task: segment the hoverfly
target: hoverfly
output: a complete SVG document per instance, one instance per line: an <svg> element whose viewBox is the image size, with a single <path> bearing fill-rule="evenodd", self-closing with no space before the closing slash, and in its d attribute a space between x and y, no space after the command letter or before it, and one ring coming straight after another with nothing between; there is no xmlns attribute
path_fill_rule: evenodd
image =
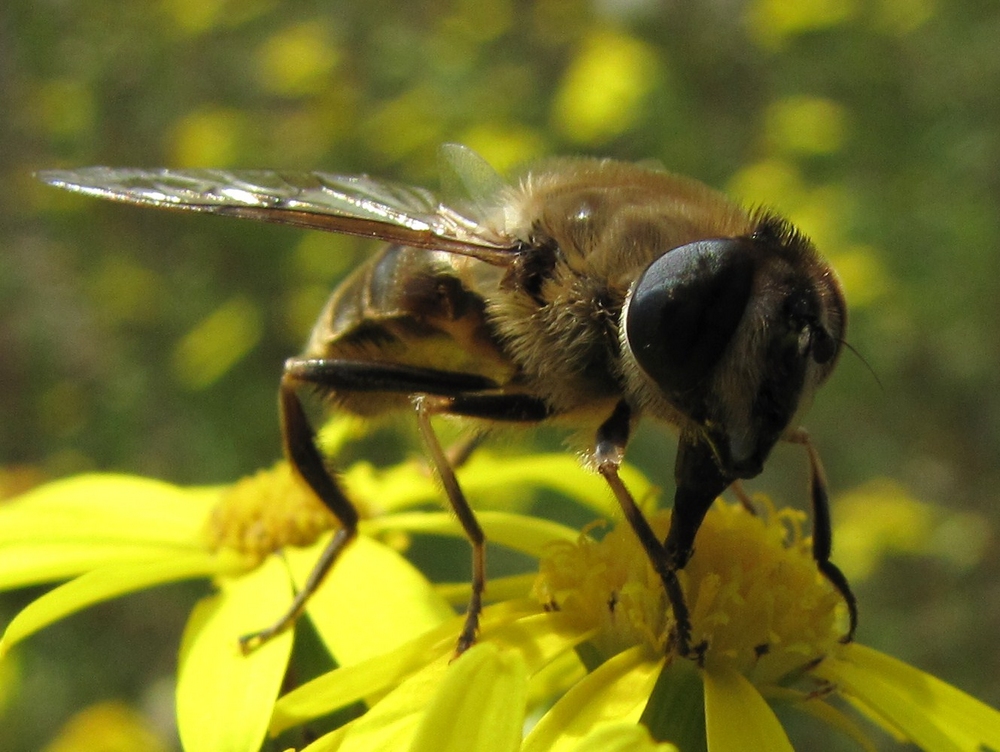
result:
<svg viewBox="0 0 1000 752"><path fill-rule="evenodd" d="M690 616L677 575L692 554L697 532L712 501L731 484L757 475L778 440L805 444L810 465L815 561L848 604L850 623L844 641L852 640L857 620L856 602L845 577L831 561L831 534L825 478L817 454L796 419L837 362L846 326L845 302L835 274L809 241L787 221L768 211L748 211L697 181L645 166L595 159L551 160L512 185L499 180L482 159L466 148L448 144L443 151L459 178L479 189L466 204L445 205L428 191L366 176L304 172L90 168L39 173L42 181L69 190L123 202L246 218L374 238L387 242L333 292L301 355L287 360L280 384L280 418L285 452L293 467L341 523L303 590L275 625L241 639L247 651L289 627L357 531L358 514L324 461L300 399L305 390L322 395L329 408L371 417L392 410L413 409L435 473L472 546L472 594L457 653L475 643L485 584L485 536L431 425L432 415L467 417L482 429L495 422L530 426L549 421L585 432L591 466L606 479L662 581L675 618L674 647L682 656L692 653ZM666 539L658 540L618 473L633 425L645 415L678 429L673 516Z"/></svg>

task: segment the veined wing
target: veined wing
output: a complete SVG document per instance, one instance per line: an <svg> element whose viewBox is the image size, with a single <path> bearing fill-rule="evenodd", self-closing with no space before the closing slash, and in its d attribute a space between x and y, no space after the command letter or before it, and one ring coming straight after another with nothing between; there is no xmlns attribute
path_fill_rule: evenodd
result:
<svg viewBox="0 0 1000 752"><path fill-rule="evenodd" d="M440 203L431 191L362 175L338 175L319 172L201 169L185 170L88 167L72 170L40 171L37 176L46 183L75 192L126 203L170 209L197 211L380 239L409 246L447 251L472 256L494 264L506 265L512 262L518 243L501 232Z"/></svg>

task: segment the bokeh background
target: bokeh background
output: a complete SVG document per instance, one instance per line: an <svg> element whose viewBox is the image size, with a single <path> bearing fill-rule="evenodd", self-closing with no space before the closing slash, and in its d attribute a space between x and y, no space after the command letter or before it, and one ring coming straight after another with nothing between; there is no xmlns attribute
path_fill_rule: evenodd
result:
<svg viewBox="0 0 1000 752"><path fill-rule="evenodd" d="M298 350L332 285L369 250L362 241L234 221L116 206L55 191L32 180L34 169L85 165L267 167L373 173L434 187L439 143L466 142L502 171L553 153L657 160L753 203L777 206L812 236L842 275L852 314L847 340L853 346L805 421L821 449L836 500L836 559L853 577L862 608L859 638L999 706L1000 702L1000 491L1000 6L989 0L706 0L456 0L289 2L274 0L162 0L137 4L96 0L7 0L0 9L0 495L10 496L45 479L91 470L125 471L187 483L226 482L271 463L279 453L274 394L283 359ZM198 588L173 587L107 604L37 635L0 666L0 750L63 749L73 723L101 729L134 720L153 736L135 748L176 748L170 705L178 635ZM782 446L752 489L805 508L806 462L800 449ZM674 441L667 431L644 427L630 457L669 490ZM850 748L807 725L794 731L802 749ZM32 590L0 600L0 624L39 592Z"/></svg>

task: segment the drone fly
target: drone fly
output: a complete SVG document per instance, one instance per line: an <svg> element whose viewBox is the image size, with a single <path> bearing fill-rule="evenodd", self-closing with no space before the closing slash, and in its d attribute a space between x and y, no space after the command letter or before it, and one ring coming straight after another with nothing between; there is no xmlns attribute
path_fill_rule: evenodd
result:
<svg viewBox="0 0 1000 752"><path fill-rule="evenodd" d="M288 628L358 530L358 512L327 465L303 406L303 393L318 393L330 410L371 417L395 410L413 410L434 471L472 546L472 594L457 653L476 640L486 576L484 533L431 426L435 414L467 418L479 434L494 424L559 424L587 437L588 464L605 478L663 583L675 620L673 646L682 655L692 654L690 616L677 575L691 557L698 530L712 501L733 483L757 476L778 440L804 444L810 464L814 560L848 605L850 625L844 641L852 640L858 615L846 578L830 559L832 538L824 473L798 416L833 369L844 341L847 309L836 275L811 242L788 222L770 211L748 211L699 182L652 167L592 158L548 160L513 184L502 181L477 154L450 144L443 154L471 191L471 200L446 204L424 189L361 175L247 170L90 168L39 173L42 180L60 188L127 203L237 217L374 238L385 243L333 291L301 355L287 360L279 387L283 446L291 465L341 523L305 586L278 622L241 640L246 651ZM665 540L658 539L618 474L631 433L643 415L679 431L672 520Z"/></svg>

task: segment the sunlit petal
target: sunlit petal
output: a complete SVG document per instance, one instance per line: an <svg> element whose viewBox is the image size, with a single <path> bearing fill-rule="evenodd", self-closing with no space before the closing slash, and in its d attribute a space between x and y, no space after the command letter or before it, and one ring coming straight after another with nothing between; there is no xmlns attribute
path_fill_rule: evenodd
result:
<svg viewBox="0 0 1000 752"><path fill-rule="evenodd" d="M757 689L741 673L723 665L715 670L703 672L705 695L705 715L708 752L743 752L747 750L767 750L771 752L793 752L792 747L780 723Z"/></svg>
<svg viewBox="0 0 1000 752"><path fill-rule="evenodd" d="M573 749L577 742L603 723L614 720L627 720L637 723L663 662L650 659L646 647L640 645L611 658L572 687L543 717L527 737L523 746L523 752L561 752Z"/></svg>
<svg viewBox="0 0 1000 752"><path fill-rule="evenodd" d="M875 745L861 727L852 719L840 710L819 698L811 698L796 703L796 709L814 717L829 726L840 731L857 743L859 747L867 752L876 752Z"/></svg>
<svg viewBox="0 0 1000 752"><path fill-rule="evenodd" d="M277 733L312 718L320 716L381 691L405 679L426 665L432 657L447 654L444 644L461 624L457 620L421 636L387 653L324 674L281 697L276 704L271 722L271 733Z"/></svg>
<svg viewBox="0 0 1000 752"><path fill-rule="evenodd" d="M156 480L122 475L95 475L78 476L45 484L0 507L0 547L29 541L50 542L120 543L131 544L138 543L189 546L200 541L205 518L218 496L218 489L185 489Z"/></svg>
<svg viewBox="0 0 1000 752"><path fill-rule="evenodd" d="M563 452L512 457L482 452L475 455L459 475L467 494L502 495L510 498L519 496L519 486L529 490L544 488L556 491L602 515L616 514L616 505L602 477L581 467L580 462L573 456ZM639 502L648 498L653 487L644 475L630 466L622 467L622 477ZM503 478L503 483L498 486L496 478Z"/></svg>
<svg viewBox="0 0 1000 752"><path fill-rule="evenodd" d="M814 672L837 685L840 690L862 702L867 708L907 734L915 743L927 750L976 750L982 748L1000 749L1000 713L940 680L906 664L864 646L851 644L843 660L824 661Z"/></svg>
<svg viewBox="0 0 1000 752"><path fill-rule="evenodd" d="M672 660L664 664L639 719L650 731L653 738L669 740L683 750L704 750L706 745L706 729L703 672L695 662L687 660Z"/></svg>
<svg viewBox="0 0 1000 752"><path fill-rule="evenodd" d="M536 612L519 618L494 625L493 621L484 620L481 631L481 637L513 650L520 652L527 665L530 674L534 674L559 655L571 649L592 636L592 632L580 630L566 615L560 613Z"/></svg>
<svg viewBox="0 0 1000 752"><path fill-rule="evenodd" d="M303 748L301 752L339 752L345 738L351 726L342 726L322 736L310 744Z"/></svg>
<svg viewBox="0 0 1000 752"><path fill-rule="evenodd" d="M308 613L317 631L340 665L350 665L392 649L454 617L454 612L423 575L395 551L362 535L349 546L308 604ZM285 552L297 586L302 587L329 538L325 535L316 545L303 549L289 549Z"/></svg>
<svg viewBox="0 0 1000 752"><path fill-rule="evenodd" d="M326 713L379 692L404 680L440 657L445 660L453 654L456 642L464 617L455 618L388 652L360 662L322 675L285 695L276 703L271 725L272 732L277 733L298 723ZM501 604L484 609L481 626L484 632L513 621L527 614L537 613L538 606L526 600Z"/></svg>
<svg viewBox="0 0 1000 752"><path fill-rule="evenodd" d="M651 737L647 729L642 725L629 722L617 721L602 724L596 727L581 740L567 748L567 752L676 752L677 747L667 742L656 743Z"/></svg>
<svg viewBox="0 0 1000 752"><path fill-rule="evenodd" d="M89 571L107 566L156 560L183 555L185 550L180 547L140 543L57 542L56 543L30 543L4 545L0 550L0 591L68 579ZM196 551L193 546L186 550Z"/></svg>
<svg viewBox="0 0 1000 752"><path fill-rule="evenodd" d="M483 511L476 515L486 534L488 540L537 557L543 553L546 546L556 540L575 542L579 536L579 531L558 523L515 513ZM465 537L455 515L444 512L415 512L388 515L362 523L361 530L371 535L390 530Z"/></svg>
<svg viewBox="0 0 1000 752"><path fill-rule="evenodd" d="M408 749L420 723L425 706L440 684L449 668L450 655L441 655L415 674L409 677L372 707L367 713L349 724L342 743L337 749L341 752L397 752Z"/></svg>
<svg viewBox="0 0 1000 752"><path fill-rule="evenodd" d="M614 502L603 479L597 474L586 471L574 457L565 453L558 453L513 457L495 454L485 450L476 453L457 473L465 494L480 500L479 507L488 506L496 498L496 504L507 507L539 488L546 488L558 492L603 515L614 512ZM354 497L377 500L379 514L398 512L418 505L443 501L441 493L435 486L429 473L418 474L412 465L403 465L379 471L367 463L357 463L343 474L344 483ZM650 497L652 486L647 478L632 467L624 467L621 475L640 502ZM502 484L497 483L498 478L504 479Z"/></svg>
<svg viewBox="0 0 1000 752"><path fill-rule="evenodd" d="M444 500L439 490L434 484L430 473L411 462L383 469L362 461L354 464L341 474L344 486L351 498L364 499L369 511L370 518L375 519L385 514L426 504L440 503Z"/></svg>
<svg viewBox="0 0 1000 752"><path fill-rule="evenodd" d="M48 625L93 604L160 584L211 575L232 567L233 562L228 558L203 552L186 554L160 560L118 564L89 572L41 596L20 612L9 625L0 644L0 655L9 650L11 646Z"/></svg>
<svg viewBox="0 0 1000 752"><path fill-rule="evenodd" d="M503 651L491 643L483 643L473 647L452 663L426 709L410 749L414 752L465 752L469 750L488 752L512 752L519 748L527 695L527 668L520 654L514 651Z"/></svg>
<svg viewBox="0 0 1000 752"><path fill-rule="evenodd" d="M530 592L537 577L536 573L532 572L523 574L500 577L490 577L488 584L487 596L490 601L495 602L520 599L525 593ZM463 607L468 604L471 593L471 584L467 581L462 582L439 583L434 586L439 595L454 606Z"/></svg>
<svg viewBox="0 0 1000 752"><path fill-rule="evenodd" d="M271 557L261 567L241 577L222 580L219 593L201 601L190 616L181 646L177 694L177 710L179 730L186 752L257 752L267 731L270 714L286 669L292 645L292 632L287 632L266 643L247 657L239 650L238 637L273 621L287 607L292 591L287 570L279 559Z"/></svg>

